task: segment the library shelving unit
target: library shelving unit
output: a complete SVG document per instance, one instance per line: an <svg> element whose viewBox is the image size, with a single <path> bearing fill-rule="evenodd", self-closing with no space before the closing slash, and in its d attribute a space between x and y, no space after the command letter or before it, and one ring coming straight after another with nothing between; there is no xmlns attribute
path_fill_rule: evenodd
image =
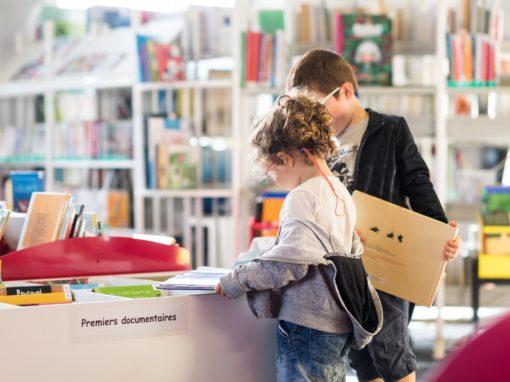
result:
<svg viewBox="0 0 510 382"><path fill-rule="evenodd" d="M235 163L228 156L229 150L235 151L235 131L239 128L231 123L232 106L230 101L233 87L231 76L232 59L225 57L231 54L231 46L209 46L204 40L203 31L208 29L201 24L200 8L191 7L184 16L191 26L181 37L184 45L190 47L184 58L186 62L192 63L185 79L166 82L139 82L132 87L134 136L134 213L136 230L177 236L184 246L191 249L194 266L206 265L229 266L234 260L234 242L235 238L233 222L234 206ZM162 118L177 118L179 129L187 137L180 144L196 154L196 175L191 185L172 186L161 184L159 170L159 159L149 167L148 154L150 142L150 119L155 116ZM204 156L204 146L216 152L223 151L226 158L224 164L225 179L203 180L208 176L205 167L215 160ZM213 12L223 20L231 19L232 9L216 8ZM223 113L221 118L210 111L215 107ZM158 142L166 145L172 151L172 142ZM220 142L220 148L215 148L212 142ZM221 38L228 38L223 31Z"/></svg>
<svg viewBox="0 0 510 382"><path fill-rule="evenodd" d="M65 171L78 171L105 170L113 173L118 170L132 172L134 165L132 155L127 148L124 153L116 154L109 148L100 152L97 148L100 144L96 141L96 148L89 148L86 143L76 139L76 131L85 131L84 124L97 124L96 134L105 137L108 123L115 127L124 123L125 128L131 128L131 115L118 116L119 102L130 94L130 90L136 79L134 47L132 47L133 35L131 30L120 30L71 38L63 44L64 39L54 37L54 26L52 22L45 22L43 30L43 38L41 42L28 43L17 50L0 83L0 103L2 110L1 124L4 131L11 125L16 130L25 129L21 136L19 130L11 141L15 156L1 158L0 167L1 171L28 169L45 170L45 189L52 191L64 190L69 191L67 184L57 182ZM82 54L97 55L105 54L110 51L119 54L120 60L112 72L99 71L76 74L72 71L59 73L58 70L72 65L74 60L78 60ZM69 120L61 118L58 100L65 95L90 93L93 100L96 116L86 118L73 116L68 112ZM40 74L33 79L11 79L11 76L31 61L32 51L41 53ZM39 142L25 130L39 125L40 133ZM21 156L16 155L16 149L27 145L22 142L34 140ZM125 140L124 147L132 146L131 134L124 134ZM61 44L68 47L64 53L58 51ZM36 113L43 119L36 121ZM77 127L73 131L70 126Z"/></svg>
<svg viewBox="0 0 510 382"><path fill-rule="evenodd" d="M135 181L134 185L135 205L135 228L140 231L149 230L156 233L169 232L182 232L184 247L189 248L194 248L194 264L198 266L207 264L219 265L219 256L226 257L224 253L218 254L211 244L220 233L208 220L218 221L228 219L228 216L220 217L216 216L210 217L203 216L203 204L205 199L212 199L212 203L216 204L219 199L232 200L233 191L228 183L218 187L212 187L204 185L200 182L201 171L199 163L197 174L198 181L196 187L189 189L167 189L149 188L147 184L146 161L144 154L144 130L145 126L144 117L148 112L157 112L146 105L147 98L153 99L161 92L168 92L181 91L183 95L183 104L188 106L182 109L189 111L189 105L193 104L193 115L183 115L182 120L186 123L195 127L201 126L204 119L204 110L202 102L204 93L210 93L216 90L225 90L229 92L232 86L231 79L209 79L205 80L180 81L164 83L145 83L135 84L133 92L134 137L135 143ZM200 128L193 128L193 138L198 142L203 136ZM177 206L182 202L182 215L180 221L176 222ZM151 208L151 214L146 214L146 200L150 200ZM209 246L206 250L204 228L207 228ZM228 253L232 255L232 243L224 243ZM147 227L146 222L146 215L151 215L152 220ZM165 200L166 210L162 213L162 200Z"/></svg>

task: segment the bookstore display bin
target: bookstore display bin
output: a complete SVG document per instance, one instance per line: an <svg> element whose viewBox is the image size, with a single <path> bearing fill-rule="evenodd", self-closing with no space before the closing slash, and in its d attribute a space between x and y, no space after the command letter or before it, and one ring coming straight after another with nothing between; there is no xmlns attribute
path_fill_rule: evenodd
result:
<svg viewBox="0 0 510 382"><path fill-rule="evenodd" d="M155 382L182 381L222 381L265 382L275 380L275 320L257 320L250 311L246 299L229 300L210 295L170 296L154 298L26 307L20 308L0 304L1 372L0 380L12 382L41 381L65 382L70 381L124 382L147 381ZM140 323L135 320L140 317L166 318L155 322Z"/></svg>
<svg viewBox="0 0 510 382"><path fill-rule="evenodd" d="M138 381L274 381L275 322L270 320L257 320L250 310L245 297L234 300L223 299L213 294L199 294L195 292L166 292L160 297L130 298L104 294L99 289L73 290L74 301L70 303L19 307L0 302L1 381L24 382L33 380L62 382L73 381L123 382ZM44 283L64 279L71 284L77 279L86 278L91 285L107 284L111 286L156 284L173 274L190 268L190 253L183 248L134 239L113 237L99 237L63 240L17 251L1 257L6 285L34 281Z"/></svg>
<svg viewBox="0 0 510 382"><path fill-rule="evenodd" d="M123 237L90 237L61 240L43 244L10 253L1 257L2 265L2 277L3 281L50 279L122 274L144 274L190 270L191 261L189 252L185 249L175 245L166 245L149 241Z"/></svg>

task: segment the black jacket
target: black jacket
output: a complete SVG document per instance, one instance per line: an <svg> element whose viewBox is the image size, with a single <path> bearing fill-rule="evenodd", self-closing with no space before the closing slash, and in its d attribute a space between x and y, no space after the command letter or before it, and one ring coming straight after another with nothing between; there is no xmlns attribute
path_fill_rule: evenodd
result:
<svg viewBox="0 0 510 382"><path fill-rule="evenodd" d="M429 170L418 150L405 119L401 117L381 114L367 108L369 119L367 128L362 138L356 159L354 173L354 189L361 191L407 208L406 196L413 211L444 222L448 222L443 209L431 183Z"/></svg>

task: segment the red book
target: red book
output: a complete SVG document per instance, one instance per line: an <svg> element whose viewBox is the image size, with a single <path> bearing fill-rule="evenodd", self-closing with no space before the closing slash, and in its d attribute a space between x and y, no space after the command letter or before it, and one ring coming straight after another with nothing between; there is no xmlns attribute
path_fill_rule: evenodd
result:
<svg viewBox="0 0 510 382"><path fill-rule="evenodd" d="M260 62L259 63L260 58L261 38L262 36L260 32L252 32L252 37L253 41L252 48L252 67L251 80L256 82L258 79L258 74Z"/></svg>
<svg viewBox="0 0 510 382"><path fill-rule="evenodd" d="M494 43L492 42L488 44L489 55L488 70L488 80L491 81L495 81L495 54Z"/></svg>
<svg viewBox="0 0 510 382"><path fill-rule="evenodd" d="M485 39L482 44L482 81L486 82L488 79L489 69L488 71L489 59L489 48L488 43Z"/></svg>
<svg viewBox="0 0 510 382"><path fill-rule="evenodd" d="M344 34L343 27L342 14L338 13L337 13L335 19L336 17L336 49L339 54L342 55L344 50Z"/></svg>
<svg viewBox="0 0 510 382"><path fill-rule="evenodd" d="M169 58L170 54L169 51L169 47L166 45L161 44L157 44L156 47L156 56L158 68L159 79L161 80L165 80L167 76L167 71Z"/></svg>
<svg viewBox="0 0 510 382"><path fill-rule="evenodd" d="M246 34L246 82L250 83L254 81L253 76L253 44L254 42L253 37L253 33L255 32L249 31Z"/></svg>

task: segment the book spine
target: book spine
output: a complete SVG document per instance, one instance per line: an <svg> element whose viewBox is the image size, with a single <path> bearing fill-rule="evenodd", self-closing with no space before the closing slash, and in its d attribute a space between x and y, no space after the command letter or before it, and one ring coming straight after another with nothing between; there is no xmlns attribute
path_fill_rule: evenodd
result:
<svg viewBox="0 0 510 382"><path fill-rule="evenodd" d="M344 36L343 19L341 14L337 13L335 18L336 20L336 49L338 53L338 54L343 55L344 49Z"/></svg>
<svg viewBox="0 0 510 382"><path fill-rule="evenodd" d="M40 286L32 286L10 287L6 287L5 290L5 294L9 296L14 295L23 295L34 294L51 293L52 290L50 285L42 285Z"/></svg>
<svg viewBox="0 0 510 382"><path fill-rule="evenodd" d="M241 65L240 72L241 70L240 79L241 83L240 84L241 88L244 88L246 86L247 66L248 65L247 60L247 34L244 30L241 34Z"/></svg>

